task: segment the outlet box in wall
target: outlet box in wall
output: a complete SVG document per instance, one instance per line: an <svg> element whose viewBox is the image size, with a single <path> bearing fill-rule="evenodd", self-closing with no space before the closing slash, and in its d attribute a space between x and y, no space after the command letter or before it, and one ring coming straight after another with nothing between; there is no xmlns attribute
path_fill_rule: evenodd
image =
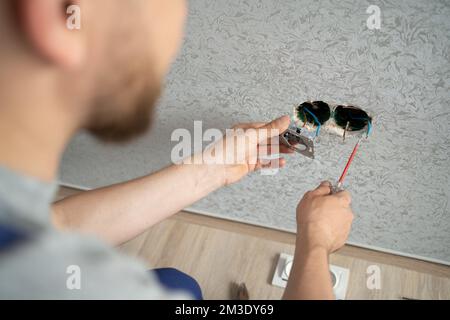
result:
<svg viewBox="0 0 450 320"><path fill-rule="evenodd" d="M333 289L337 300L344 300L345 298L348 285L350 270L348 269L333 265L330 265L330 272L333 284ZM279 257L277 265L272 281L272 285L280 287L286 287L292 265L293 260L293 256L283 253L281 253Z"/></svg>

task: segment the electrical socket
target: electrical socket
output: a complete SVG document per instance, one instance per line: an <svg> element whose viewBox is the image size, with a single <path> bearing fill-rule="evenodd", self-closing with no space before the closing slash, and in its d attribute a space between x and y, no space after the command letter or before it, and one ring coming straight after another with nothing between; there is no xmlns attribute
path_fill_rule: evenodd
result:
<svg viewBox="0 0 450 320"><path fill-rule="evenodd" d="M350 270L348 269L333 265L330 265L330 272L333 284L333 289L335 296L337 300L344 300L345 298L348 285ZM286 287L289 276L291 269L293 260L293 256L283 253L281 253L279 257L277 265L272 281L272 285L280 287Z"/></svg>

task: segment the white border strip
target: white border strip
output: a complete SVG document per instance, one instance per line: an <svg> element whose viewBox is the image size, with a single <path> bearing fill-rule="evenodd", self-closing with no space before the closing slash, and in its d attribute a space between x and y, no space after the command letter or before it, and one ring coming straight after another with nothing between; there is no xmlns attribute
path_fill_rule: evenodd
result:
<svg viewBox="0 0 450 320"><path fill-rule="evenodd" d="M446 261L438 259L430 258L421 256L383 248L375 246L361 244L349 241L346 244L366 249L377 251L400 256L416 259L429 262L450 266L450 261ZM219 214L214 214L203 210L199 210L194 208L189 207L182 210L192 213L221 219L261 227L285 232L295 234L295 231L289 229L279 228L255 222L250 222L237 218L232 218ZM65 187L87 191L91 190L91 188L82 187L74 184L66 183L58 181L58 185Z"/></svg>

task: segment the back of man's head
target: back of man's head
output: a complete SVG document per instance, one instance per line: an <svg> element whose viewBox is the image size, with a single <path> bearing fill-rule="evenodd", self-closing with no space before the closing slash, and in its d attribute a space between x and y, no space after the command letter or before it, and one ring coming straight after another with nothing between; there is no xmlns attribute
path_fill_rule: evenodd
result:
<svg viewBox="0 0 450 320"><path fill-rule="evenodd" d="M61 124L60 133L69 135L82 126L100 137L107 140L124 140L144 131L150 123L151 111L159 94L161 81L167 71L180 43L185 12L184 0L5 0L0 2L0 78L0 118L7 119L25 127L41 125L41 131L55 129Z"/></svg>

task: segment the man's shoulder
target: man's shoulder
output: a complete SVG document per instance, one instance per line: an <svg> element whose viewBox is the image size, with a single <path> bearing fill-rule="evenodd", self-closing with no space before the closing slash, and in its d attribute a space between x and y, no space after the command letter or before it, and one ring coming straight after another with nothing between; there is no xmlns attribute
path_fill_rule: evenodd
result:
<svg viewBox="0 0 450 320"><path fill-rule="evenodd" d="M97 239L76 234L61 233L49 227L35 232L27 232L18 228L0 223L0 283L2 283L0 290L0 298L63 299L89 299L94 298L109 299L123 298L148 299L166 298L166 293L152 275L147 271L143 264L114 250Z"/></svg>

